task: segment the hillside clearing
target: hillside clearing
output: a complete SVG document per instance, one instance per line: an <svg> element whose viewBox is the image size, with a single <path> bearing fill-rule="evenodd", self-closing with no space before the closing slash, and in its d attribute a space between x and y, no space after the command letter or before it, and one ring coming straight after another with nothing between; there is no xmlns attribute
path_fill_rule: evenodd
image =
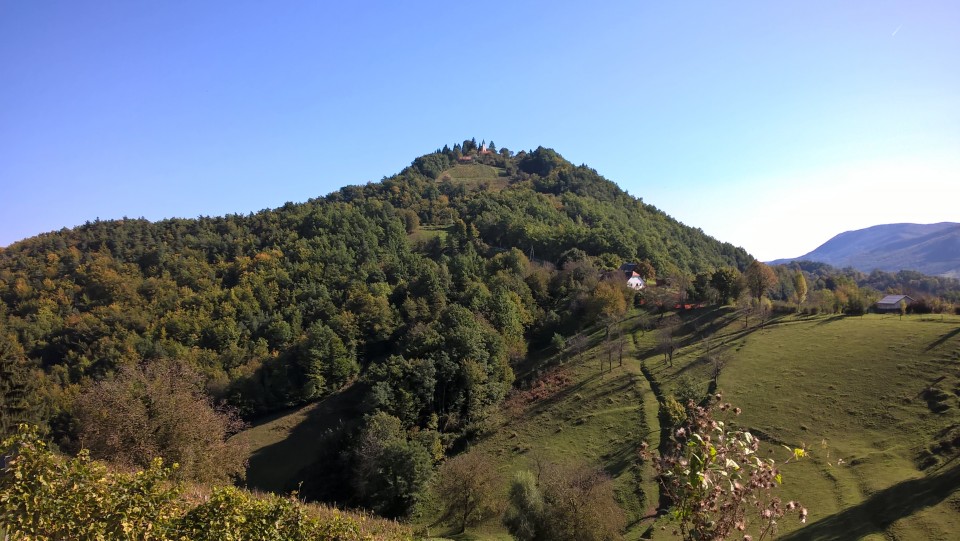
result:
<svg viewBox="0 0 960 541"><path fill-rule="evenodd" d="M480 164L458 164L446 170L439 177L439 181L446 181L456 184L460 184L472 189L488 189L492 191L499 191L506 187L509 183L509 178L502 176L503 169L492 166Z"/></svg>

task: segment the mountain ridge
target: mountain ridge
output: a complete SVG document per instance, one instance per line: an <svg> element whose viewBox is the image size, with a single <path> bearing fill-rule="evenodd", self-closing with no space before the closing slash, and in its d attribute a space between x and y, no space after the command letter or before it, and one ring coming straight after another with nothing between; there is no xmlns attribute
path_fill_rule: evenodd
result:
<svg viewBox="0 0 960 541"><path fill-rule="evenodd" d="M817 261L841 268L852 267L863 272L878 270L889 272L912 270L925 274L957 278L960 274L960 223L950 222L940 222L932 224L900 223L882 224L862 229L843 232L835 236L814 250L800 257L777 259L769 264L784 264L797 261Z"/></svg>

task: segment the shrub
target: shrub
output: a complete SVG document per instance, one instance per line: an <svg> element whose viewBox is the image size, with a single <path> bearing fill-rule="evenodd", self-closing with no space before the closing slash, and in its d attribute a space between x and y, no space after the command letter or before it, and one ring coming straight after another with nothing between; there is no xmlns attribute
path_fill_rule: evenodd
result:
<svg viewBox="0 0 960 541"><path fill-rule="evenodd" d="M18 433L0 444L0 537L38 541L73 540L201 541L210 540L235 540L396 541L413 539L410 529L394 523L304 504L295 499L276 496L257 496L233 487L218 488L199 502L184 497L180 484L172 481L173 470L157 459L145 470L126 472L113 471L84 452L72 459L52 452L39 438L36 431L23 426Z"/></svg>
<svg viewBox="0 0 960 541"><path fill-rule="evenodd" d="M64 459L51 452L39 438L35 430L22 427L20 431L2 444L3 468L0 477L0 528L5 528L11 534L19 534L35 540L78 539L175 539L176 521L180 514L179 487L167 481L172 471L156 459L148 469L132 473L117 473L109 471L103 464L91 460L87 452L81 452L76 458Z"/></svg>
<svg viewBox="0 0 960 541"><path fill-rule="evenodd" d="M797 312L797 308L795 304L783 301L777 300L772 303L772 313L777 314L792 314Z"/></svg>
<svg viewBox="0 0 960 541"><path fill-rule="evenodd" d="M202 482L221 482L245 476L245 454L241 440L227 438L244 426L235 412L217 407L203 389L203 379L196 371L180 362L158 361L140 366L123 368L113 377L88 386L76 401L75 410L79 423L81 443L89 448L91 456L127 467L147 468L154 457L161 457L169 463L179 463L175 476L181 479Z"/></svg>
<svg viewBox="0 0 960 541"><path fill-rule="evenodd" d="M583 464L558 465L549 463L541 469L537 477L527 471L518 473L510 487L509 506L504 516L504 523L515 538L521 541L549 540L554 541L607 541L621 538L620 533L626 522L624 513L616 501L612 480L600 470Z"/></svg>
<svg viewBox="0 0 960 541"><path fill-rule="evenodd" d="M530 471L522 471L517 473L510 487L509 496L509 507L505 513L503 521L509 532L519 541L531 541L536 537L539 526L543 521L544 509L545 505L535 478Z"/></svg>

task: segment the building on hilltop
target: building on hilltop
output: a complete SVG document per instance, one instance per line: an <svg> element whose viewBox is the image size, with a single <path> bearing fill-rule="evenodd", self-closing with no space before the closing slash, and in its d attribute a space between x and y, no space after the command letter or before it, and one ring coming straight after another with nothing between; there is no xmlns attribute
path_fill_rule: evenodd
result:
<svg viewBox="0 0 960 541"><path fill-rule="evenodd" d="M899 312L901 309L901 302L905 301L908 308L915 300L906 295L887 295L878 301L875 305L875 310L878 312Z"/></svg>

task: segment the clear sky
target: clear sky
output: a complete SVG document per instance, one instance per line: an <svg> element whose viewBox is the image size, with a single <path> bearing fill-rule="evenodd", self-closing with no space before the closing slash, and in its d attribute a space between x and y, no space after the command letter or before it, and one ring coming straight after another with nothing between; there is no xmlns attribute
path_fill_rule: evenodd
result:
<svg viewBox="0 0 960 541"><path fill-rule="evenodd" d="M26 237L95 219L189 217L251 212L326 194L344 185L376 181L399 171L417 156L474 136L514 150L550 146L576 164L586 163L630 192L687 224L741 247L763 260L803 255L839 232L883 223L960 221L960 3L951 1L779 2L479 2L43 1L0 0L0 247Z"/></svg>

